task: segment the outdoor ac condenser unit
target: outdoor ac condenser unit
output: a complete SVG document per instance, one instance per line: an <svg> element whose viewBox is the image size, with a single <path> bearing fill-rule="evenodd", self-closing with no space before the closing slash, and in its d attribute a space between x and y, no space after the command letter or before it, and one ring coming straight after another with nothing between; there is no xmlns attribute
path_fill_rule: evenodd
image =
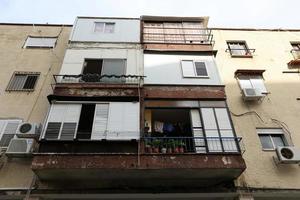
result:
<svg viewBox="0 0 300 200"><path fill-rule="evenodd" d="M245 101L249 101L260 100L264 95L260 93L257 89L253 88L245 88L242 90L243 94L243 98Z"/></svg>
<svg viewBox="0 0 300 200"><path fill-rule="evenodd" d="M17 138L19 139L13 139L11 140L9 145L5 153L7 157L24 157L29 156L32 154L34 142L34 139L23 139Z"/></svg>
<svg viewBox="0 0 300 200"><path fill-rule="evenodd" d="M40 134L41 130L41 125L37 123L30 123L24 122L26 123L22 123L18 126L17 131L16 133L18 138L38 138Z"/></svg>
<svg viewBox="0 0 300 200"><path fill-rule="evenodd" d="M286 146L284 147L277 147L276 150L277 157L278 161L278 163L283 164L299 164L300 162L300 149L295 147Z"/></svg>

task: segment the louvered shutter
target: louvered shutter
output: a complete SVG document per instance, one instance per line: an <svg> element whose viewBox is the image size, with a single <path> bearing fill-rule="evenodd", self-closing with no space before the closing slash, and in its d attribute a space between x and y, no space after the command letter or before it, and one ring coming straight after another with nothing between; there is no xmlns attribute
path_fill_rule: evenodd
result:
<svg viewBox="0 0 300 200"><path fill-rule="evenodd" d="M80 115L81 108L81 104L52 104L50 112L48 118L47 125L45 131L44 138L47 139L74 140Z"/></svg>
<svg viewBox="0 0 300 200"><path fill-rule="evenodd" d="M93 126L91 137L92 140L97 140L106 139L106 135L107 125L108 118L109 104L96 104L95 111Z"/></svg>
<svg viewBox="0 0 300 200"><path fill-rule="evenodd" d="M108 128L107 139L110 140L126 140L139 139L140 134L139 133L139 103L125 102L111 102L109 108L108 124Z"/></svg>
<svg viewBox="0 0 300 200"><path fill-rule="evenodd" d="M0 123L0 129L2 130L2 134L0 136L1 140L0 141L0 147L8 147L9 144L11 140L12 139L14 138L19 124L21 123L21 120L5 120Z"/></svg>
<svg viewBox="0 0 300 200"><path fill-rule="evenodd" d="M197 76L208 76L208 72L207 71L205 62L200 62L196 61L195 63L196 73Z"/></svg>

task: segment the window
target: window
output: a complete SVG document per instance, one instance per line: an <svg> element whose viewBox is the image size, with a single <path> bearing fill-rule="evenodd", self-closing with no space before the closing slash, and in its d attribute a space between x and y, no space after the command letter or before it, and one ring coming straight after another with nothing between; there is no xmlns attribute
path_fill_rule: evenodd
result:
<svg viewBox="0 0 300 200"><path fill-rule="evenodd" d="M43 136L44 139L49 140L72 140L76 139L97 140L130 140L139 138L139 103L129 102L103 102L105 103L91 104L52 104L48 117Z"/></svg>
<svg viewBox="0 0 300 200"><path fill-rule="evenodd" d="M248 47L245 41L229 41L231 42L227 42L228 48L230 52L231 56L244 57L252 57L252 55L250 49L248 49Z"/></svg>
<svg viewBox="0 0 300 200"><path fill-rule="evenodd" d="M10 81L6 90L7 91L33 91L37 81L40 74L39 72L15 72L12 77Z"/></svg>
<svg viewBox="0 0 300 200"><path fill-rule="evenodd" d="M239 75L238 78L241 89L248 89L250 88L255 89L257 90L259 94L265 94L267 93L266 86L265 88L263 77L260 75Z"/></svg>
<svg viewBox="0 0 300 200"><path fill-rule="evenodd" d="M101 33L114 33L115 25L115 23L107 22L95 22L94 32Z"/></svg>
<svg viewBox="0 0 300 200"><path fill-rule="evenodd" d="M291 44L292 46L292 50L291 51L295 59L300 59L300 42L298 43L299 42L295 43L297 42L292 42Z"/></svg>
<svg viewBox="0 0 300 200"><path fill-rule="evenodd" d="M118 76L125 75L126 67L126 60L124 59L86 59L84 63L83 71L82 74L87 76L83 76L82 80L86 82L123 82L126 80L123 78L119 77L108 77L111 76L111 75ZM100 76L104 76L105 74L107 77L102 77L100 80Z"/></svg>
<svg viewBox="0 0 300 200"><path fill-rule="evenodd" d="M24 46L24 48L54 48L56 44L57 38L58 37L44 37L28 36Z"/></svg>
<svg viewBox="0 0 300 200"><path fill-rule="evenodd" d="M185 77L208 77L208 73L206 65L206 63L202 61L184 60L182 60L181 63L183 75Z"/></svg>
<svg viewBox="0 0 300 200"><path fill-rule="evenodd" d="M12 138L13 139L15 137L17 129L19 125L22 121L23 120L0 120L0 147L8 147L9 144Z"/></svg>
<svg viewBox="0 0 300 200"><path fill-rule="evenodd" d="M286 142L283 130L280 128L268 128L266 129L257 129L257 132L262 146L263 150L274 150L279 146L286 146L287 144L287 142Z"/></svg>

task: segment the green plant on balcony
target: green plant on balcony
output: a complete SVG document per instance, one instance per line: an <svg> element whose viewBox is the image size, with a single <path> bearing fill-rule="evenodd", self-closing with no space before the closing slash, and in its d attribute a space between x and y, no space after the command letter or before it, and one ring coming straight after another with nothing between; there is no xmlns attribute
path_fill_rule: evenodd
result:
<svg viewBox="0 0 300 200"><path fill-rule="evenodd" d="M153 153L159 153L159 150L162 142L160 141L162 140L156 139L152 141L152 149Z"/></svg>

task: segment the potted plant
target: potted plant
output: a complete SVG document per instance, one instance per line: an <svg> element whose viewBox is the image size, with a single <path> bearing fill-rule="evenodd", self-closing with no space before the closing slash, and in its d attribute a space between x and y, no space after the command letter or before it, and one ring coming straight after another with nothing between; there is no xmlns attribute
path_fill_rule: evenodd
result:
<svg viewBox="0 0 300 200"><path fill-rule="evenodd" d="M179 149L179 153L184 153L185 151L185 145L186 147L185 142L181 141L180 142L179 140L177 145Z"/></svg>
<svg viewBox="0 0 300 200"><path fill-rule="evenodd" d="M152 145L150 141L146 141L145 144L145 149L146 153L152 153Z"/></svg>
<svg viewBox="0 0 300 200"><path fill-rule="evenodd" d="M161 144L161 141L157 139L153 141L152 144L152 149L153 153L159 153L159 148Z"/></svg>
<svg viewBox="0 0 300 200"><path fill-rule="evenodd" d="M173 153L173 149L175 145L175 141L172 139L170 139L167 143L167 153Z"/></svg>

